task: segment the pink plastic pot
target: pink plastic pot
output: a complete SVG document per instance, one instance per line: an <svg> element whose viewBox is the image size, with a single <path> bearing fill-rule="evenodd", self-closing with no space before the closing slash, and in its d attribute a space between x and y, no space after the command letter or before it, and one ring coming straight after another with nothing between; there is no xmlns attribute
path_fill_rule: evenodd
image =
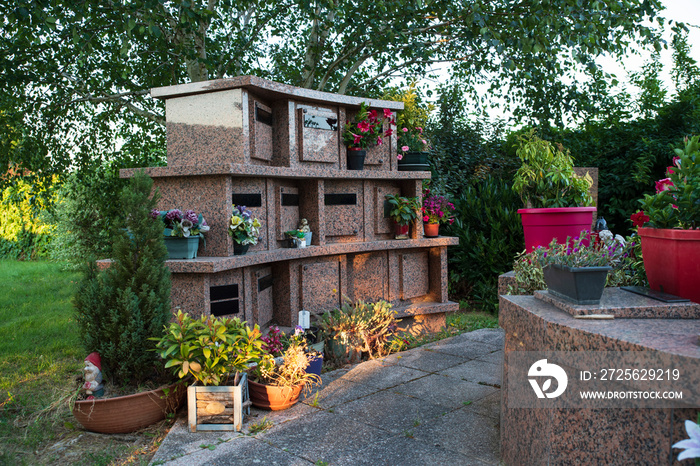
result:
<svg viewBox="0 0 700 466"><path fill-rule="evenodd" d="M648 280L652 289L689 299L700 304L700 230L657 229L651 228L639 228L638 232L641 239L643 260Z"/></svg>
<svg viewBox="0 0 700 466"><path fill-rule="evenodd" d="M596 211L596 207L570 207L568 208L553 208L523 209L517 210L522 219L526 249L530 251L540 246L547 247L554 237L559 243L563 243L567 237L574 238L580 236L582 230L592 231L593 215Z"/></svg>

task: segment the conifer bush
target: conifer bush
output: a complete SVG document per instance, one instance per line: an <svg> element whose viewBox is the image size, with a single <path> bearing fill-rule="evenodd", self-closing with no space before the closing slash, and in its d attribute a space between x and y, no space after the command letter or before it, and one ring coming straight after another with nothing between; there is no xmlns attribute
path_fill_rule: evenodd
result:
<svg viewBox="0 0 700 466"><path fill-rule="evenodd" d="M112 229L112 263L105 271L98 271L94 260L88 264L74 300L76 315L85 354L95 351L101 354L103 376L113 384L123 386L135 386L152 379L156 370L158 354L154 351L155 343L150 337L159 336L171 317L170 302L171 285L169 271L164 265L167 255L162 233L163 224L152 220L150 213L156 207L158 192L150 196L153 182L144 172L137 172L120 196L123 223Z"/></svg>

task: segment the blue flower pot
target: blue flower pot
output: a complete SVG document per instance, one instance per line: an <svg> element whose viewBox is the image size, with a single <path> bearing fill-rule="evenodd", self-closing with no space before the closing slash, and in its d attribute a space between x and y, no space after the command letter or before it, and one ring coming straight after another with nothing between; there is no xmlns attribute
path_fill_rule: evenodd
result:
<svg viewBox="0 0 700 466"><path fill-rule="evenodd" d="M322 366L323 360L323 354L320 354L319 356L309 362L309 364L306 369L306 372L310 374L315 374L319 376L321 375Z"/></svg>
<svg viewBox="0 0 700 466"><path fill-rule="evenodd" d="M199 236L179 237L165 236L164 238L169 257L169 259L192 259L197 257L197 252L200 240Z"/></svg>

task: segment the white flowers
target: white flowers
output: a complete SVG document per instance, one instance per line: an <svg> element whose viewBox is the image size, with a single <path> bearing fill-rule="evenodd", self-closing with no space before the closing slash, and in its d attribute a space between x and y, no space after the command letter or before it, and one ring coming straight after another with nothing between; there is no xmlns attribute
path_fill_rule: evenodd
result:
<svg viewBox="0 0 700 466"><path fill-rule="evenodd" d="M700 426L690 420L686 420L685 423L686 431L690 438L685 440L680 441L671 446L674 448L678 448L685 450L679 454L678 461L693 458L700 458Z"/></svg>

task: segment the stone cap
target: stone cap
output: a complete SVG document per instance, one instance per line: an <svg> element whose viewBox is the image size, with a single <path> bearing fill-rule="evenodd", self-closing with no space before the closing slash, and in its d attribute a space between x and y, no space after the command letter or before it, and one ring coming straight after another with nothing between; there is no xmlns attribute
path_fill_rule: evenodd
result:
<svg viewBox="0 0 700 466"><path fill-rule="evenodd" d="M399 171L377 170L348 170L313 168L294 168L279 166L273 166L242 164L230 164L215 165L209 164L143 168L148 175L153 178L158 178L192 176L245 176L279 178L332 179L363 179L422 180L431 178L431 171ZM136 171L142 168L120 169L120 178L131 178Z"/></svg>
<svg viewBox="0 0 700 466"><path fill-rule="evenodd" d="M240 88L251 90L256 94L273 101L285 99L303 100L309 102L338 104L350 107L359 107L363 102L367 102L370 107L377 108L387 108L393 110L404 110L403 102L390 101L350 96L318 91L279 83L254 76L239 76L230 78L197 82L156 88L151 88L151 97L166 100L170 98L181 97L189 95L214 92Z"/></svg>
<svg viewBox="0 0 700 466"><path fill-rule="evenodd" d="M693 302L675 303L667 303L626 291L616 287L605 288L599 304L591 305L576 305L554 296L545 291L536 291L534 297L545 302L549 303L573 316L611 315L615 318L648 319L700 319L700 305Z"/></svg>

